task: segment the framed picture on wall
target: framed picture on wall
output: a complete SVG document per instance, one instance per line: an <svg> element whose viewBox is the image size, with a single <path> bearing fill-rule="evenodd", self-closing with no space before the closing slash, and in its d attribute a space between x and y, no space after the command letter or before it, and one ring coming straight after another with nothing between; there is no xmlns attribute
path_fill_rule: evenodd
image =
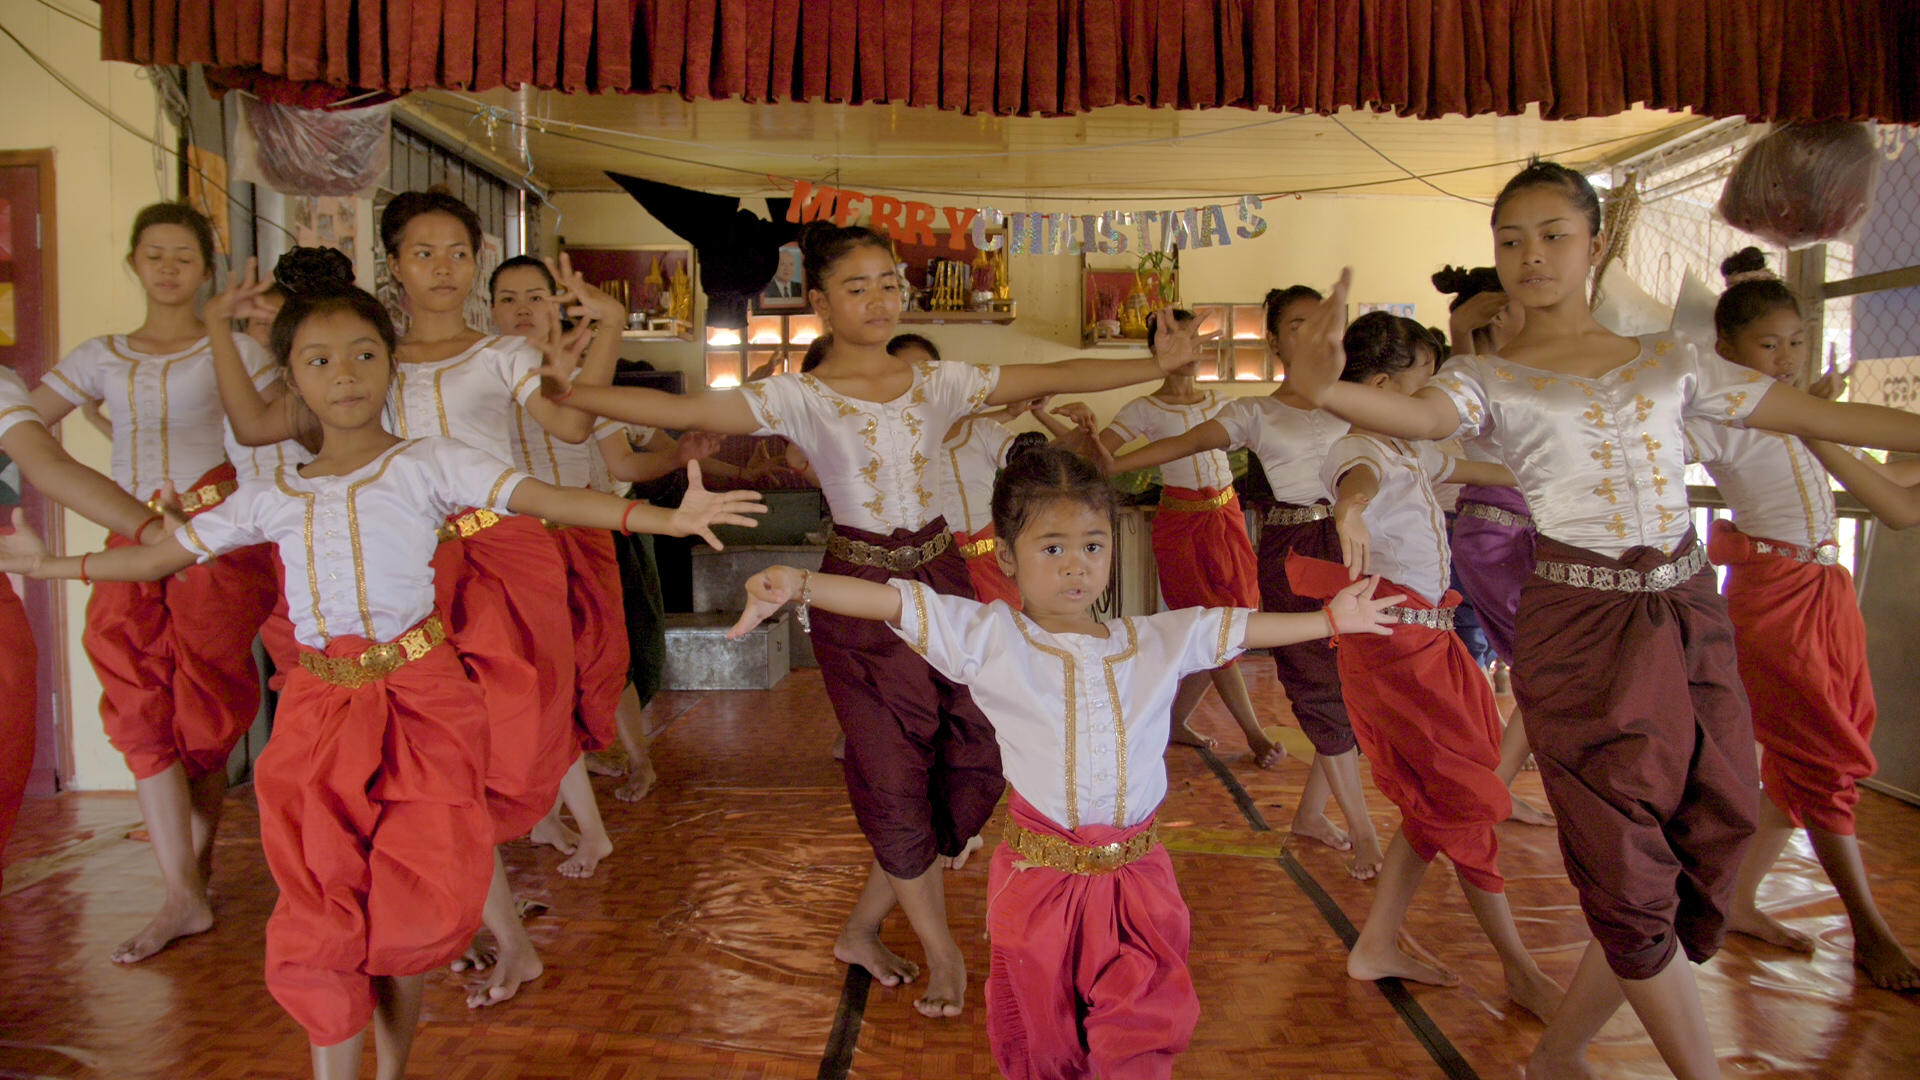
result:
<svg viewBox="0 0 1920 1080"><path fill-rule="evenodd" d="M1356 304L1355 317L1377 311L1384 311L1390 314L1411 319L1416 317L1416 305L1411 303L1364 302Z"/></svg>
<svg viewBox="0 0 1920 1080"><path fill-rule="evenodd" d="M690 245L585 246L568 244L564 248L574 268L592 284L627 305L630 320L624 331L626 337L693 340L694 251Z"/></svg>
<svg viewBox="0 0 1920 1080"><path fill-rule="evenodd" d="M773 278L753 302L753 311L759 314L804 312L807 307L807 285L804 274L801 250L797 244L790 244L779 248L779 262Z"/></svg>

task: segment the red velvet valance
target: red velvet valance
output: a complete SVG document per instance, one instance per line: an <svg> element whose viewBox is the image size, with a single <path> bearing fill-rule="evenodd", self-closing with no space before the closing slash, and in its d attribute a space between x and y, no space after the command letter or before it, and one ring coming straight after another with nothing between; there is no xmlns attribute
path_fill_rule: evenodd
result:
<svg viewBox="0 0 1920 1080"><path fill-rule="evenodd" d="M384 0L102 0L105 58L148 64L204 63L279 97L342 97L368 89L488 88L524 83L572 92L675 92L692 99L887 101L992 114L1055 115L1120 103L1193 108L1237 106L1323 112L1354 105L1416 116L1518 112L1533 101L1554 119L1608 115L1632 105L1759 119L1856 118L1908 123L1920 120L1920 6L1903 0Z"/></svg>

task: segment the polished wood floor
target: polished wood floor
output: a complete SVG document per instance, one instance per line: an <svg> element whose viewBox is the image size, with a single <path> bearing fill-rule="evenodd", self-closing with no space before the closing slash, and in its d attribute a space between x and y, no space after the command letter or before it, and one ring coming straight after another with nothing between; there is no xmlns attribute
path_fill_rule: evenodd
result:
<svg viewBox="0 0 1920 1080"><path fill-rule="evenodd" d="M775 691L667 695L657 701L659 789L637 806L613 802L611 781L598 782L617 850L590 882L561 878L553 850L521 845L510 854L517 891L548 906L529 924L548 969L513 1002L475 1013L463 1005L461 976L433 974L410 1077L473 1080L816 1077L847 982L829 948L868 864L829 750L835 730L815 671L799 671ZM262 989L261 932L275 893L261 858L251 789L242 786L230 797L214 884L219 926L134 968L115 967L107 954L151 915L161 891L131 797L96 793L30 800L11 848L0 910L0 1077L277 1078L304 1074L305 1038ZM1308 893L1316 885L1347 920L1363 923L1372 887L1347 878L1340 855L1313 844L1289 847L1306 887L1275 857L1280 836L1259 834L1248 813L1283 833L1307 769L1295 761L1264 772L1251 766L1231 722L1210 697L1198 725L1221 739L1220 759L1245 801L1193 750L1170 751L1171 790L1162 817L1195 924L1191 965L1204 1011L1192 1048L1176 1070L1181 1077L1447 1077L1382 989L1346 978L1342 941ZM1864 985L1849 962L1850 933L1839 904L1804 844L1796 843L1762 894L1767 906L1822 942L1811 959L1738 938L1701 971L1703 992L1728 1076L1856 1078L1914 1076L1920 1057L1920 1002ZM1515 1077L1541 1026L1505 1003L1496 964L1443 862L1430 873L1408 923L1413 942L1465 977L1459 989L1413 989L1441 1055L1458 1054L1452 1076ZM954 926L975 973L970 1010L960 1020L928 1021L911 1009L912 990L872 987L852 1050L849 1075L874 1078L993 1077L977 987L985 968L983 859L948 878ZM1550 829L1502 825L1502 859L1521 932L1548 972L1565 981L1587 936ZM1904 940L1920 946L1920 810L1868 792L1861 805L1862 844L1882 907ZM1624 1011L1604 1032L1593 1058L1607 1078L1666 1075L1635 1019ZM1244 663L1262 710L1286 714L1265 663ZM911 932L897 915L887 934L894 948L917 957ZM1389 836L1398 815L1370 788L1376 825ZM1538 778L1527 774L1518 789L1539 800Z"/></svg>

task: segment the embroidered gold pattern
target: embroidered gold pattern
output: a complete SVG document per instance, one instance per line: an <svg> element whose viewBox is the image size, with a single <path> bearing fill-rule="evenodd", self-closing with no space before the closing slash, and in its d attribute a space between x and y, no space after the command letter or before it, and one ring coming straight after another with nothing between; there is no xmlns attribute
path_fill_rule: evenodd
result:
<svg viewBox="0 0 1920 1080"><path fill-rule="evenodd" d="M1618 496L1614 487L1613 478L1609 476L1603 479L1601 484L1594 488L1594 494L1604 498L1611 504L1618 504Z"/></svg>
<svg viewBox="0 0 1920 1080"><path fill-rule="evenodd" d="M1549 376L1543 377L1529 377L1528 381L1536 393L1543 391L1546 387L1557 384L1559 380L1555 377Z"/></svg>
<svg viewBox="0 0 1920 1080"><path fill-rule="evenodd" d="M1636 422L1644 423L1655 406L1654 402L1643 395L1636 393L1634 403L1636 415Z"/></svg>
<svg viewBox="0 0 1920 1080"><path fill-rule="evenodd" d="M910 645L916 654L924 657L927 652L929 640L929 631L927 619L927 606L923 582L913 582L916 625L916 640Z"/></svg>
<svg viewBox="0 0 1920 1080"><path fill-rule="evenodd" d="M1231 632L1236 609L1229 608L1224 610L1219 638L1217 645L1214 667L1221 667L1227 662L1227 655L1231 648Z"/></svg>
<svg viewBox="0 0 1920 1080"><path fill-rule="evenodd" d="M1029 646L1062 662L1064 670L1063 675L1065 712L1064 736L1065 784L1067 812L1066 826L1070 830L1079 828L1079 816L1077 794L1077 685L1075 659L1069 652L1037 641L1027 629L1027 616L1016 614L1014 622Z"/></svg>
<svg viewBox="0 0 1920 1080"><path fill-rule="evenodd" d="M1129 661L1137 654L1137 636L1131 617L1123 617L1120 621L1127 634L1128 644L1122 652L1103 658L1104 672L1115 734L1116 774L1115 810L1113 822L1116 827L1124 827L1125 801L1127 786L1127 737L1122 700L1117 688L1116 665Z"/></svg>
<svg viewBox="0 0 1920 1080"><path fill-rule="evenodd" d="M509 468L503 471L491 489L488 498L487 508L492 508L498 505L501 492L510 478L514 475L514 470Z"/></svg>
<svg viewBox="0 0 1920 1080"><path fill-rule="evenodd" d="M1647 455L1650 462L1657 462L1657 451L1661 449L1663 445L1660 441L1652 437L1649 432L1643 432L1642 437L1643 443L1647 451Z"/></svg>
<svg viewBox="0 0 1920 1080"><path fill-rule="evenodd" d="M1592 452L1590 456L1600 463L1601 469L1610 470L1614 467L1613 461L1614 445L1611 440L1606 440L1601 444L1600 448Z"/></svg>
<svg viewBox="0 0 1920 1080"><path fill-rule="evenodd" d="M1515 378L1514 374L1509 370L1502 368L1496 367L1492 369L1492 374L1505 381L1512 382Z"/></svg>
<svg viewBox="0 0 1920 1080"><path fill-rule="evenodd" d="M1740 409L1749 395L1744 392L1736 392L1729 395L1729 404L1726 411L1729 418L1738 417Z"/></svg>
<svg viewBox="0 0 1920 1080"><path fill-rule="evenodd" d="M380 480L397 454L409 444L403 443L388 454L373 474L349 485L345 496L348 527L358 604L364 627L364 636L370 640L375 639L375 629L370 608L357 509L357 495L361 489Z"/></svg>
<svg viewBox="0 0 1920 1080"><path fill-rule="evenodd" d="M1621 513L1616 513L1606 527L1616 538L1625 539L1628 533L1628 529Z"/></svg>
<svg viewBox="0 0 1920 1080"><path fill-rule="evenodd" d="M276 482L283 495L304 500L303 540L305 545L308 581L313 607L313 614L317 630L324 642L331 640L321 607L314 544L314 518L316 497L310 493L298 491L289 486L285 478L286 466L275 469Z"/></svg>
<svg viewBox="0 0 1920 1080"><path fill-rule="evenodd" d="M1600 403L1596 402L1581 414L1582 419L1599 426L1605 422L1606 414Z"/></svg>
<svg viewBox="0 0 1920 1080"><path fill-rule="evenodd" d="M1669 340L1662 340L1655 344L1654 350L1657 357L1663 357L1674 348L1674 343Z"/></svg>
<svg viewBox="0 0 1920 1080"><path fill-rule="evenodd" d="M1660 473L1659 469L1656 466L1652 471L1652 485L1655 489L1656 495L1664 495L1664 491L1669 482L1667 478Z"/></svg>

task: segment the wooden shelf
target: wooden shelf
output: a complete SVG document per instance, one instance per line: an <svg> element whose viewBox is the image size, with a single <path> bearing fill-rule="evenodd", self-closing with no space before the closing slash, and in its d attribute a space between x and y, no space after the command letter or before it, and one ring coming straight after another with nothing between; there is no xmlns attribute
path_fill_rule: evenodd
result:
<svg viewBox="0 0 1920 1080"><path fill-rule="evenodd" d="M695 341L692 324L676 321L676 329L671 330L659 329L626 329L621 332L623 340L646 341Z"/></svg>
<svg viewBox="0 0 1920 1080"><path fill-rule="evenodd" d="M903 311L900 317L900 323L929 324L951 324L1006 325L1012 323L1016 316L1017 302L1013 302L1007 311L988 309L980 310L926 311Z"/></svg>

